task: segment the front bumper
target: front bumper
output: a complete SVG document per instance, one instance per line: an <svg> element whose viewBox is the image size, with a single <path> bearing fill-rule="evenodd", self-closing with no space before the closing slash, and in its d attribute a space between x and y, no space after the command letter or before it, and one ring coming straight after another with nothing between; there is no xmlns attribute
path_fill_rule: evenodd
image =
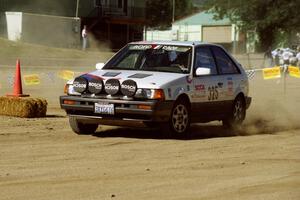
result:
<svg viewBox="0 0 300 200"><path fill-rule="evenodd" d="M168 121L173 105L173 101L168 101L146 100L142 101L132 100L110 99L102 99L89 97L69 96L60 96L60 104L61 108L65 110L68 115L75 116L79 119L88 123L99 123L110 125L118 125L123 126L127 124L130 126L131 122L134 126L139 122L143 123L146 122L161 122ZM100 103L98 102L113 104L114 106L114 115L105 114L101 114L95 113L95 103Z"/></svg>

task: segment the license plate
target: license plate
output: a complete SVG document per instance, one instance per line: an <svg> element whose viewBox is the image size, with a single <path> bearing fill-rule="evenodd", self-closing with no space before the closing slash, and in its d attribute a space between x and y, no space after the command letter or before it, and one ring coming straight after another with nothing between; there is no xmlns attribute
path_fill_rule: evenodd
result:
<svg viewBox="0 0 300 200"><path fill-rule="evenodd" d="M103 114L114 115L114 104L104 103L100 102L102 103L95 103L94 112L99 114Z"/></svg>

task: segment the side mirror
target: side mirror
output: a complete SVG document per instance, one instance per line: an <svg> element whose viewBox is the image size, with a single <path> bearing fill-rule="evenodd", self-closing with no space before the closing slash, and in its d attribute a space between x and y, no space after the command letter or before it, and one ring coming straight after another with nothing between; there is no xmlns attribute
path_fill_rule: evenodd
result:
<svg viewBox="0 0 300 200"><path fill-rule="evenodd" d="M104 63L97 63L96 65L96 69L99 70L100 70L104 67Z"/></svg>
<svg viewBox="0 0 300 200"><path fill-rule="evenodd" d="M200 67L196 69L196 76L210 75L211 73L211 69L209 68L204 68Z"/></svg>

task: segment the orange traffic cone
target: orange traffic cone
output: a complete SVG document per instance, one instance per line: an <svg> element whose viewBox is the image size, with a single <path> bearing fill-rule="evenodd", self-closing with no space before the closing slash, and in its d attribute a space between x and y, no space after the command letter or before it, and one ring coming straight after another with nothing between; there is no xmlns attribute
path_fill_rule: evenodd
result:
<svg viewBox="0 0 300 200"><path fill-rule="evenodd" d="M22 88L21 73L20 64L20 60L18 59L16 63L16 68L14 82L14 87L13 94L8 94L5 96L12 97L27 97L30 95L24 94L22 92Z"/></svg>

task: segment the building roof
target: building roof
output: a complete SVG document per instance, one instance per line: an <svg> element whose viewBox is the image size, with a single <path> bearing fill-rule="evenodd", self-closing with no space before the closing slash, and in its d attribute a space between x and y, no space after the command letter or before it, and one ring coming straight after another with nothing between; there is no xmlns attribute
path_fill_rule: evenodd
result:
<svg viewBox="0 0 300 200"><path fill-rule="evenodd" d="M214 13L200 12L190 16L189 16L180 20L175 21L173 24L174 25L204 25L208 26L223 25L230 25L232 24L228 18L225 18L221 20L215 20L214 17Z"/></svg>

